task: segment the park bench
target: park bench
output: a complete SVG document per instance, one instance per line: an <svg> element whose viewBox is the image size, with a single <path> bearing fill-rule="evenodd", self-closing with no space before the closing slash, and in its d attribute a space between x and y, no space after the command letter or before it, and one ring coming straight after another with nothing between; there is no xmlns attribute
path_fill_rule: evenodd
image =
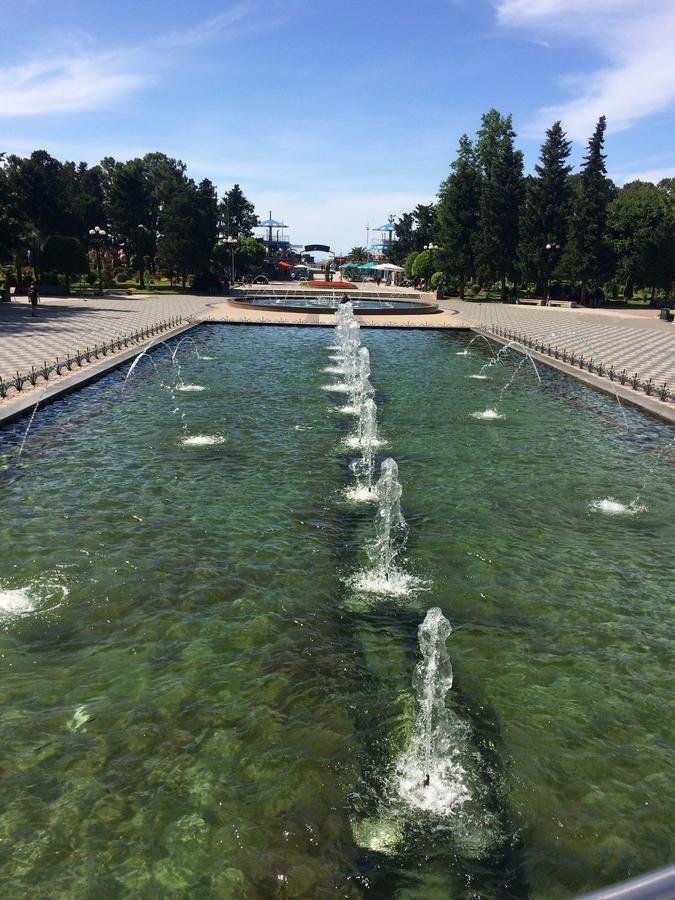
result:
<svg viewBox="0 0 675 900"><path fill-rule="evenodd" d="M516 301L518 305L543 305L543 298L529 297L531 298L520 298Z"/></svg>
<svg viewBox="0 0 675 900"><path fill-rule="evenodd" d="M13 286L8 288L3 289L0 296L1 297L0 302L11 302L15 295L16 287Z"/></svg>
<svg viewBox="0 0 675 900"><path fill-rule="evenodd" d="M550 300L549 303L550 306L555 306L569 308L576 308L578 305L576 301L568 300L560 300L556 299L554 300Z"/></svg>

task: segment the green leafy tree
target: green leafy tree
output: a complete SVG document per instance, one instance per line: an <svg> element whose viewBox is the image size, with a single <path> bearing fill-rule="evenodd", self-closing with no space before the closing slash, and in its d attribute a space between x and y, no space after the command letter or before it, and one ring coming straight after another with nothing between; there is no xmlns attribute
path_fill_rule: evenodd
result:
<svg viewBox="0 0 675 900"><path fill-rule="evenodd" d="M225 193L219 207L222 225L227 235L238 236L252 236L253 230L259 223L259 219L255 212L254 205L245 196L239 184L235 184L230 191Z"/></svg>
<svg viewBox="0 0 675 900"><path fill-rule="evenodd" d="M567 164L571 146L558 120L547 130L546 139L541 148L540 161L535 167L536 176L527 180L524 206L521 221L521 234L518 251L521 271L524 277L544 285L544 292L548 294L548 284L565 244L572 197L572 186L570 180L571 166Z"/></svg>
<svg viewBox="0 0 675 900"><path fill-rule="evenodd" d="M73 275L86 273L89 269L89 261L86 251L78 239L72 236L52 235L45 242L43 253L43 264L46 269L64 274L66 281L66 291L70 292L70 280Z"/></svg>
<svg viewBox="0 0 675 900"><path fill-rule="evenodd" d="M485 183L491 179L493 169L503 152L503 144L505 139L513 141L516 136L512 126L512 115L503 116L494 108L483 114L481 120L481 126L478 131L475 146L475 157Z"/></svg>
<svg viewBox="0 0 675 900"><path fill-rule="evenodd" d="M481 179L472 143L466 134L460 138L458 156L451 166L452 172L440 186L437 210L439 240L442 248L441 252L446 271L458 279L458 290L460 298L464 299L466 282L475 270L475 252L480 220L480 201Z"/></svg>
<svg viewBox="0 0 675 900"><path fill-rule="evenodd" d="M255 237L245 236L240 238L235 248L236 270L241 273L254 273L259 271L263 263L265 256L265 248L263 242Z"/></svg>
<svg viewBox="0 0 675 900"><path fill-rule="evenodd" d="M213 249L217 235L217 200L215 190L211 182L205 179L198 186L189 180L179 188L165 205L160 216L160 228L161 234L158 244L158 255L163 266L171 271L179 271L184 288L189 272L201 275L208 272Z"/></svg>
<svg viewBox="0 0 675 900"><path fill-rule="evenodd" d="M635 286L651 287L653 299L658 288L669 289L675 277L675 222L669 209L667 195L656 186L648 182L636 181L622 187L608 206L608 233L615 255L617 276L624 282L624 299L632 299Z"/></svg>
<svg viewBox="0 0 675 900"><path fill-rule="evenodd" d="M71 193L68 188L64 165L44 150L36 150L27 159L11 155L8 161L10 181L18 197L22 212L31 229L38 233L42 243L49 235L69 233L70 221L68 205L63 199Z"/></svg>
<svg viewBox="0 0 675 900"><path fill-rule="evenodd" d="M394 263L401 264L411 252L420 252L426 244L433 242L436 237L436 210L433 204L428 205L418 204L413 211L402 215L395 226L395 233L396 239L392 243L388 258Z"/></svg>
<svg viewBox="0 0 675 900"><path fill-rule="evenodd" d="M103 171L100 166L89 167L86 163L81 162L76 168L73 163L71 207L73 219L73 235L82 241L86 241L89 230L97 225L101 228L106 221L104 202L104 194Z"/></svg>
<svg viewBox="0 0 675 900"><path fill-rule="evenodd" d="M407 255L403 262L404 268L404 274L407 279L413 279L414 277L413 269L415 260L418 254L415 250Z"/></svg>
<svg viewBox="0 0 675 900"><path fill-rule="evenodd" d="M352 263L363 263L367 262L368 256L366 248L361 246L357 246L352 248L349 254L349 258Z"/></svg>
<svg viewBox="0 0 675 900"><path fill-rule="evenodd" d="M432 254L427 251L422 251L417 253L412 264L412 274L414 278L423 279L428 283L434 270L434 266L432 258Z"/></svg>
<svg viewBox="0 0 675 900"><path fill-rule="evenodd" d="M144 230L154 230L153 201L153 186L148 176L146 165L142 159L136 158L124 163L106 160L102 162L107 175L106 208L108 222L113 234L119 242L124 244L129 258L135 258L138 264L140 285L144 286L144 251L147 238Z"/></svg>
<svg viewBox="0 0 675 900"><path fill-rule="evenodd" d="M145 175L150 186L148 226L156 230L161 211L166 203L177 189L184 185L187 180L185 163L160 152L153 152L145 155L142 159Z"/></svg>
<svg viewBox="0 0 675 900"><path fill-rule="evenodd" d="M434 204L425 205L423 204L418 204L413 211L413 215L416 225L415 231L416 249L421 250L425 245L433 242L436 237L436 209Z"/></svg>
<svg viewBox="0 0 675 900"><path fill-rule="evenodd" d="M9 169L4 163L4 154L0 154L0 262L9 262L20 249L22 242L22 223L17 194L10 180Z"/></svg>
<svg viewBox="0 0 675 900"><path fill-rule="evenodd" d="M405 259L413 252L418 252L417 239L415 233L415 219L412 213L404 213L395 224L395 240L392 245L390 253L390 257L393 262L397 264L402 264Z"/></svg>
<svg viewBox="0 0 675 900"><path fill-rule="evenodd" d="M477 242L477 270L487 282L500 279L502 301L506 300L508 280L517 281L517 253L519 222L523 193L523 157L521 151L515 150L514 143L515 134L510 126L511 120L510 116L503 120L504 126L495 146L490 141L489 166L485 171L480 201L480 224Z"/></svg>
<svg viewBox="0 0 675 900"><path fill-rule="evenodd" d="M601 283L611 275L613 266L611 249L607 237L607 217L608 207L614 191L611 181L607 178L603 151L606 119L603 115L599 120L593 135L589 141L583 168L577 183L577 190L573 202L567 242L560 265L560 271L568 277L580 282L580 297L583 304L587 303L590 283Z"/></svg>

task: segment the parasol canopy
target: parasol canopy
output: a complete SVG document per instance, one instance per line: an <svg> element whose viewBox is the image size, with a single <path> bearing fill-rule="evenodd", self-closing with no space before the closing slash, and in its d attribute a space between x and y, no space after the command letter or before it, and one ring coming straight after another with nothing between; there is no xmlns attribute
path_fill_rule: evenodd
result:
<svg viewBox="0 0 675 900"><path fill-rule="evenodd" d="M400 266L396 265L392 263L383 263L374 265L374 269L381 270L392 272L403 272L404 268Z"/></svg>

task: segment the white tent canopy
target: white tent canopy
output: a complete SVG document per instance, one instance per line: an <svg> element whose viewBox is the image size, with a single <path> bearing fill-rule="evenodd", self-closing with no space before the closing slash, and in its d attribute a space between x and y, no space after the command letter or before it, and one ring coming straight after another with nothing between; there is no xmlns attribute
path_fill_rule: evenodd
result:
<svg viewBox="0 0 675 900"><path fill-rule="evenodd" d="M381 270L391 272L403 272L404 268L400 266L390 263L374 264L373 268L377 270Z"/></svg>

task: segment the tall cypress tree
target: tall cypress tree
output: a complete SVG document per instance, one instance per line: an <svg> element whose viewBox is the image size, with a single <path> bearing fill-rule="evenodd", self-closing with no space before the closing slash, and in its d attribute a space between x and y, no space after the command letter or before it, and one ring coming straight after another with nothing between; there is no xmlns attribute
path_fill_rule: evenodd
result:
<svg viewBox="0 0 675 900"><path fill-rule="evenodd" d="M465 133L460 139L458 156L451 166L452 172L440 186L437 213L440 240L447 270L458 279L458 290L460 298L464 299L466 280L475 272L475 245L479 224L480 175L472 142Z"/></svg>
<svg viewBox="0 0 675 900"><path fill-rule="evenodd" d="M582 304L587 302L589 283L602 281L611 274L612 256L606 233L608 206L613 194L613 186L606 174L604 148L604 137L606 129L606 117L601 116L589 143L573 204L567 243L560 268L567 276L579 281L581 286L580 295Z"/></svg>
<svg viewBox="0 0 675 900"><path fill-rule="evenodd" d="M523 156L521 151L515 150L513 140L515 135L510 126L510 117L503 121L507 126L495 145L495 152L490 162L490 167L483 183L480 205L480 227L477 245L477 260L479 273L488 281L500 280L502 301L506 300L506 288L507 280L517 281L517 252L520 212L523 194Z"/></svg>
<svg viewBox="0 0 675 900"><path fill-rule="evenodd" d="M572 189L569 177L572 167L566 163L570 153L571 143L567 140L559 120L546 133L546 139L541 148L540 161L535 167L536 177L528 179L521 225L521 237L519 247L520 268L524 277L544 285L546 295L548 291L548 282L564 249L570 212Z"/></svg>

